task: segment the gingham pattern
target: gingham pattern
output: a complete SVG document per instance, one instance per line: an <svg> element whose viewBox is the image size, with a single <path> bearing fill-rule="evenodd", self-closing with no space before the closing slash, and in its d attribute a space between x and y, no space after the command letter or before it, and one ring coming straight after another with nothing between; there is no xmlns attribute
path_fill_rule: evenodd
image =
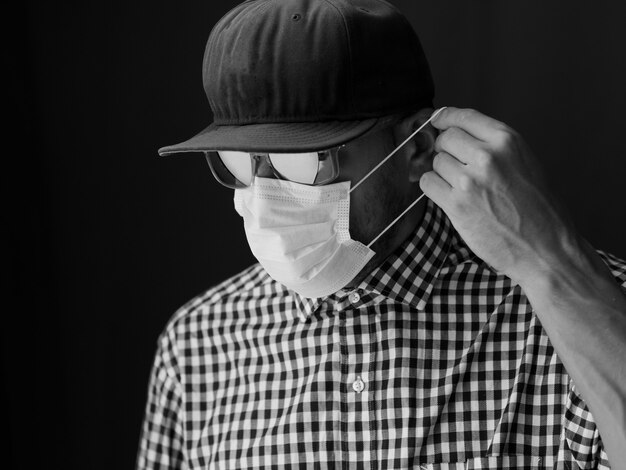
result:
<svg viewBox="0 0 626 470"><path fill-rule="evenodd" d="M256 265L189 302L175 314L160 337L148 393L148 400L137 462L137 469L183 468L188 469L326 468L349 469L434 469L610 468L595 423L522 291L507 278L496 273L470 252L441 210L429 201L425 217L417 232L353 292L342 291L325 299L304 299L280 286ZM600 253L622 285L626 285L626 264L614 257Z"/></svg>

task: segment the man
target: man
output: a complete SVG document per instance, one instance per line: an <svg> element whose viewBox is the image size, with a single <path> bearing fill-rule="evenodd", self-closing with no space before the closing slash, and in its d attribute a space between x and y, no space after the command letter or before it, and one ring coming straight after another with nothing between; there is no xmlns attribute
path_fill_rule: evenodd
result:
<svg viewBox="0 0 626 470"><path fill-rule="evenodd" d="M626 373L626 263L610 255L595 252L576 231L548 190L532 154L520 136L507 126L474 110L432 109L433 87L426 59L410 24L394 7L380 0L260 0L244 2L226 14L211 31L204 59L204 85L216 121L187 142L161 149L159 153L204 152L216 180L234 190L235 209L242 217L250 248L260 262L189 302L175 314L159 338L138 458L137 468L512 468L626 468Z"/></svg>

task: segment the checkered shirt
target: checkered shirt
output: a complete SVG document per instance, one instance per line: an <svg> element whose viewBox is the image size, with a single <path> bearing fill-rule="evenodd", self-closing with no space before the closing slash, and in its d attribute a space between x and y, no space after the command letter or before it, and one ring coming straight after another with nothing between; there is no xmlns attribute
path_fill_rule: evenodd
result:
<svg viewBox="0 0 626 470"><path fill-rule="evenodd" d="M342 291L323 299L303 299L274 280L257 264L189 302L174 315L160 336L148 391L148 399L137 461L137 469L276 469L280 468L395 469L609 469L609 463L595 422L520 287L494 271L467 248L442 211L429 200L424 218L416 232L353 291ZM626 263L610 255L599 252L622 286L626 284Z"/></svg>

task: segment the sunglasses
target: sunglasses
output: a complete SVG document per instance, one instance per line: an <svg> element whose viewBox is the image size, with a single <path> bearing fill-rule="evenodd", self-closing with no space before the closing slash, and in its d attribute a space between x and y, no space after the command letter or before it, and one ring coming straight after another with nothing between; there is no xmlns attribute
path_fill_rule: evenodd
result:
<svg viewBox="0 0 626 470"><path fill-rule="evenodd" d="M328 150L298 153L262 153L225 150L205 152L205 157L214 176L220 184L232 189L244 188L250 186L259 169L266 165L265 169L270 170L276 178L302 184L314 186L328 184L335 180L339 175L338 153L342 145Z"/></svg>

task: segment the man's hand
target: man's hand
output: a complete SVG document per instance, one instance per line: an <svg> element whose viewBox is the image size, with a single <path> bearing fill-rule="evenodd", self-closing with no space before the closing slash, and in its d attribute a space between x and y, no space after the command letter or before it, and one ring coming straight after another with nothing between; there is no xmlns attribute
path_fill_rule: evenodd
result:
<svg viewBox="0 0 626 470"><path fill-rule="evenodd" d="M425 173L420 181L423 192L443 209L467 244L479 257L520 285L537 315L551 342L592 413L613 469L626 469L626 362L626 296L594 249L574 230L565 213L547 189L544 178L532 153L518 134L506 125L472 110L446 108L430 122L441 131L434 147L438 153L433 162L434 171Z"/></svg>
<svg viewBox="0 0 626 470"><path fill-rule="evenodd" d="M492 267L518 282L535 275L540 270L548 269L552 261L571 243L576 243L576 235L564 211L547 189L544 177L531 151L519 135L507 125L471 109L446 108L432 121L432 125L441 131L435 143L436 155L433 162L433 171L425 173L420 180L420 185L425 194L444 210L459 233L471 249Z"/></svg>

